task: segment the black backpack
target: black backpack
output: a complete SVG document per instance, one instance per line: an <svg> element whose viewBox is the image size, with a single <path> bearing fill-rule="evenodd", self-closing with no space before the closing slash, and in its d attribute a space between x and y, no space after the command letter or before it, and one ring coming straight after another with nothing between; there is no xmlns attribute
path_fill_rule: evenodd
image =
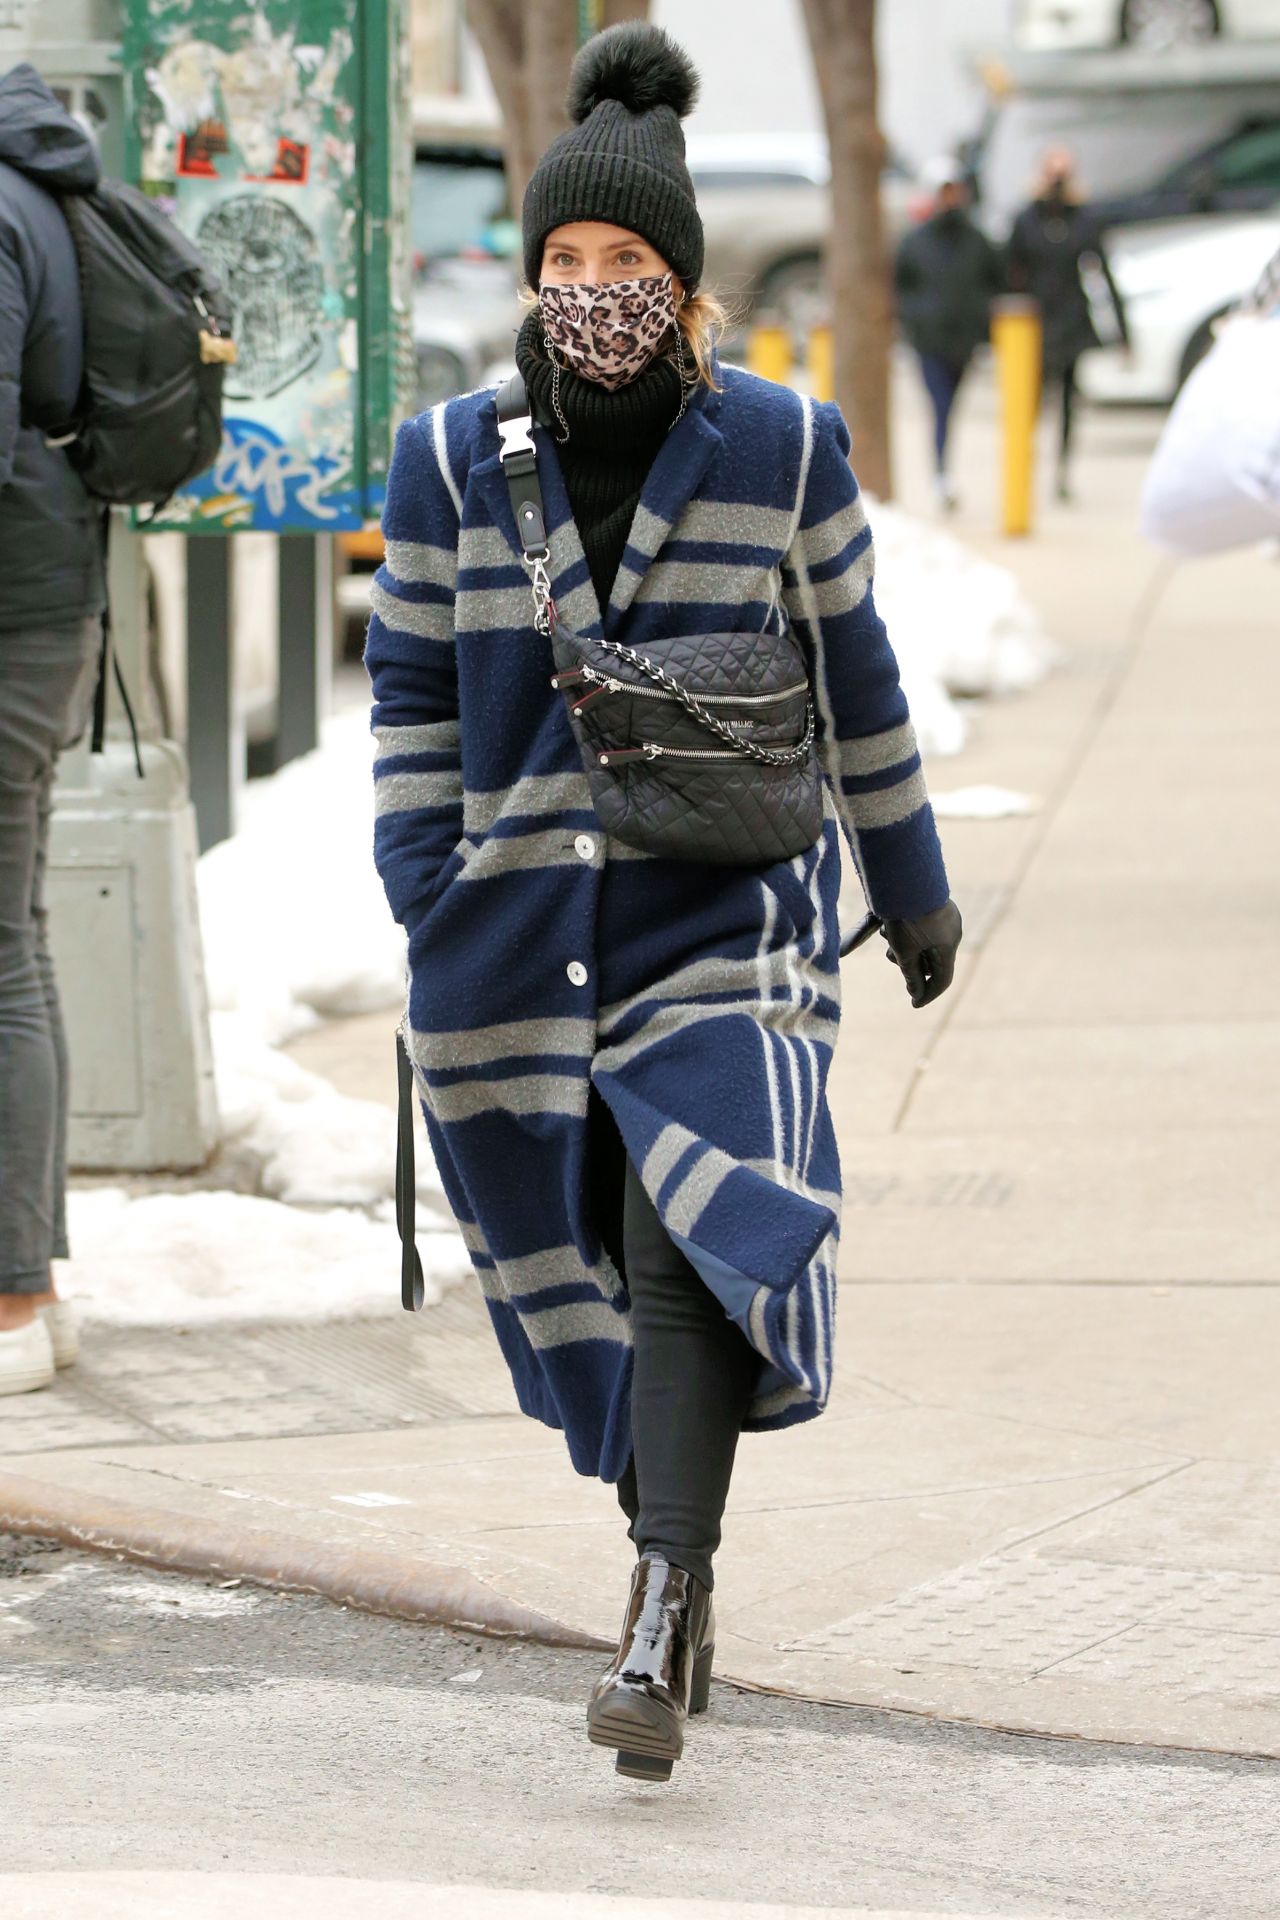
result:
<svg viewBox="0 0 1280 1920"><path fill-rule="evenodd" d="M84 373L76 418L57 436L90 492L109 505L159 505L214 462L220 445L223 374L235 357L221 290L197 249L153 202L127 184L106 180L89 194L66 194L60 198L77 256L84 318Z"/></svg>

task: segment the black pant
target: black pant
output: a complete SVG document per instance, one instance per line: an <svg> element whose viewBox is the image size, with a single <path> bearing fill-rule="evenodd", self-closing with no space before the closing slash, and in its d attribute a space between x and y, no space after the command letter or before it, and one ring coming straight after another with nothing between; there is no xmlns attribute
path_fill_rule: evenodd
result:
<svg viewBox="0 0 1280 1920"><path fill-rule="evenodd" d="M1060 388L1060 420L1058 466L1059 477L1064 478L1072 443L1077 393L1076 373L1078 363L1073 359L1064 366L1057 377Z"/></svg>
<svg viewBox="0 0 1280 1920"><path fill-rule="evenodd" d="M956 363L937 355L920 353L919 358L922 376L933 409L934 419L934 447L937 474L942 475L946 473L946 451L951 414L966 368L966 363Z"/></svg>
<svg viewBox="0 0 1280 1920"><path fill-rule="evenodd" d="M710 1587L739 1434L761 1361L691 1264L668 1237L606 1110L593 1092L591 1192L594 1211L607 1250L625 1276L631 1299L634 1348L632 1403L633 1457L618 1486L618 1500L631 1523L629 1532L640 1553L658 1553Z"/></svg>

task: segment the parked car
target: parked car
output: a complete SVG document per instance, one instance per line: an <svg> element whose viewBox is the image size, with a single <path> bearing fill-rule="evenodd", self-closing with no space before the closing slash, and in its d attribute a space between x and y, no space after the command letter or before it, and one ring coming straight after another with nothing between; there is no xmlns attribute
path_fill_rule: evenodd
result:
<svg viewBox="0 0 1280 1920"><path fill-rule="evenodd" d="M1082 391L1093 401L1167 405L1212 344L1216 324L1251 288L1280 244L1280 202L1266 215L1214 215L1126 230L1109 248L1111 266L1126 307L1130 336L1130 352L1108 349L1085 355L1078 366Z"/></svg>
<svg viewBox="0 0 1280 1920"><path fill-rule="evenodd" d="M1280 34L1280 4L1275 0L1019 0L1014 35L1017 45L1038 50L1100 48L1124 44L1154 49L1165 49L1194 44L1229 35L1241 39L1260 39Z"/></svg>
<svg viewBox="0 0 1280 1920"><path fill-rule="evenodd" d="M1268 209L1280 199L1280 110L1269 116L1248 116L1231 132L1188 155L1139 190L1097 198L1093 204L1108 227L1209 213Z"/></svg>
<svg viewBox="0 0 1280 1920"><path fill-rule="evenodd" d="M1111 225L1270 205L1280 188L1280 43L1264 49L1218 46L1178 59L1124 52L1024 56L986 69L990 102L983 126L963 153L977 181L980 217L993 238L1002 239L1030 189L1042 153L1050 146L1066 145L1075 155L1083 187Z"/></svg>
<svg viewBox="0 0 1280 1920"><path fill-rule="evenodd" d="M417 373L416 407L423 408L482 384L493 361L510 357L522 314L516 287L520 260L518 228L512 218L497 124L482 119L461 120L444 111L417 115L410 216L414 264L413 334Z"/></svg>
<svg viewBox="0 0 1280 1920"><path fill-rule="evenodd" d="M800 334L824 315L823 258L830 227L830 161L825 135L755 133L749 136L690 135L686 151L706 237L706 282L720 293L742 321L764 313ZM891 153L881 177L882 202L890 244L895 244L920 209L920 188L901 159Z"/></svg>

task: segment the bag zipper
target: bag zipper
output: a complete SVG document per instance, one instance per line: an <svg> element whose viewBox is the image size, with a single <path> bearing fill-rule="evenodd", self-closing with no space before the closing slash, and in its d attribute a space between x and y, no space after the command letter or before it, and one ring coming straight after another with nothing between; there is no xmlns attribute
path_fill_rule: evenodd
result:
<svg viewBox="0 0 1280 1920"><path fill-rule="evenodd" d="M696 693L692 696L702 705L757 706L776 703L808 691L808 682L804 681L772 693L756 695L725 694L721 695ZM608 676L589 666L571 670L577 676L593 684L602 691L623 692L633 696L671 702L677 699L675 695L659 688L633 685ZM569 675L561 674L554 677L553 684L563 685Z"/></svg>
<svg viewBox="0 0 1280 1920"><path fill-rule="evenodd" d="M728 749L682 749L647 743L642 747L608 749L597 752L597 764L602 767L639 760L653 761L663 757L702 761L727 760L737 762L749 761L751 756Z"/></svg>

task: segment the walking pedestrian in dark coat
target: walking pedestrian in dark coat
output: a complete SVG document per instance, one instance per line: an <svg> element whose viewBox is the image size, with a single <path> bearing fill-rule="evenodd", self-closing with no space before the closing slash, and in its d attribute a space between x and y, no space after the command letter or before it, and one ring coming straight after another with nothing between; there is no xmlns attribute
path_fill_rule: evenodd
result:
<svg viewBox="0 0 1280 1920"><path fill-rule="evenodd" d="M950 511L957 503L947 464L948 432L953 406L972 355L988 338L990 304L1002 285L1000 255L967 214L968 189L963 168L953 160L941 159L926 169L925 178L937 195L932 215L903 238L896 258L895 279L899 319L904 334L916 353L933 410L937 493L940 505Z"/></svg>
<svg viewBox="0 0 1280 1920"><path fill-rule="evenodd" d="M1060 391L1060 426L1058 438L1057 491L1060 500L1070 498L1068 471L1075 414L1077 362L1082 354L1100 346L1127 342L1127 327L1122 303L1109 266L1098 221L1085 202L1075 179L1074 158L1066 148L1054 148L1045 153L1034 198L1016 218L1007 247L1006 268L1010 290L1029 293L1039 304L1043 333L1043 386Z"/></svg>
<svg viewBox="0 0 1280 1920"><path fill-rule="evenodd" d="M67 1061L43 903L45 862L57 756L85 727L94 686L103 590L97 513L64 451L46 442L75 415L82 377L82 315L76 260L57 194L92 189L100 174L94 143L27 64L0 77L0 1395L43 1387L75 1352L70 1309L57 1301L49 1262L67 1255L65 1216Z"/></svg>
<svg viewBox="0 0 1280 1920"><path fill-rule="evenodd" d="M391 470L366 656L375 700L376 857L393 910L410 936L405 1036L442 1179L474 1261L522 1408L563 1431L576 1468L616 1484L639 1555L617 1659L592 1696L588 1732L638 1778L668 1778L689 1711L705 1706L715 1632L709 1591L739 1431L777 1429L820 1414L831 1384L839 1166L825 1086L838 1021L840 826L919 1006L949 983L959 933L895 661L873 603L871 542L839 413L715 358L715 304L699 289L704 241L680 128L698 84L686 57L656 28L633 22L588 41L570 82L571 125L534 169L522 208L526 274L538 297L515 347L532 406L553 604L566 627L640 650L683 636L795 636L805 654L829 796L819 839L793 859L757 868L673 861L605 834L534 607L502 466L493 389L445 403L401 428Z"/></svg>

